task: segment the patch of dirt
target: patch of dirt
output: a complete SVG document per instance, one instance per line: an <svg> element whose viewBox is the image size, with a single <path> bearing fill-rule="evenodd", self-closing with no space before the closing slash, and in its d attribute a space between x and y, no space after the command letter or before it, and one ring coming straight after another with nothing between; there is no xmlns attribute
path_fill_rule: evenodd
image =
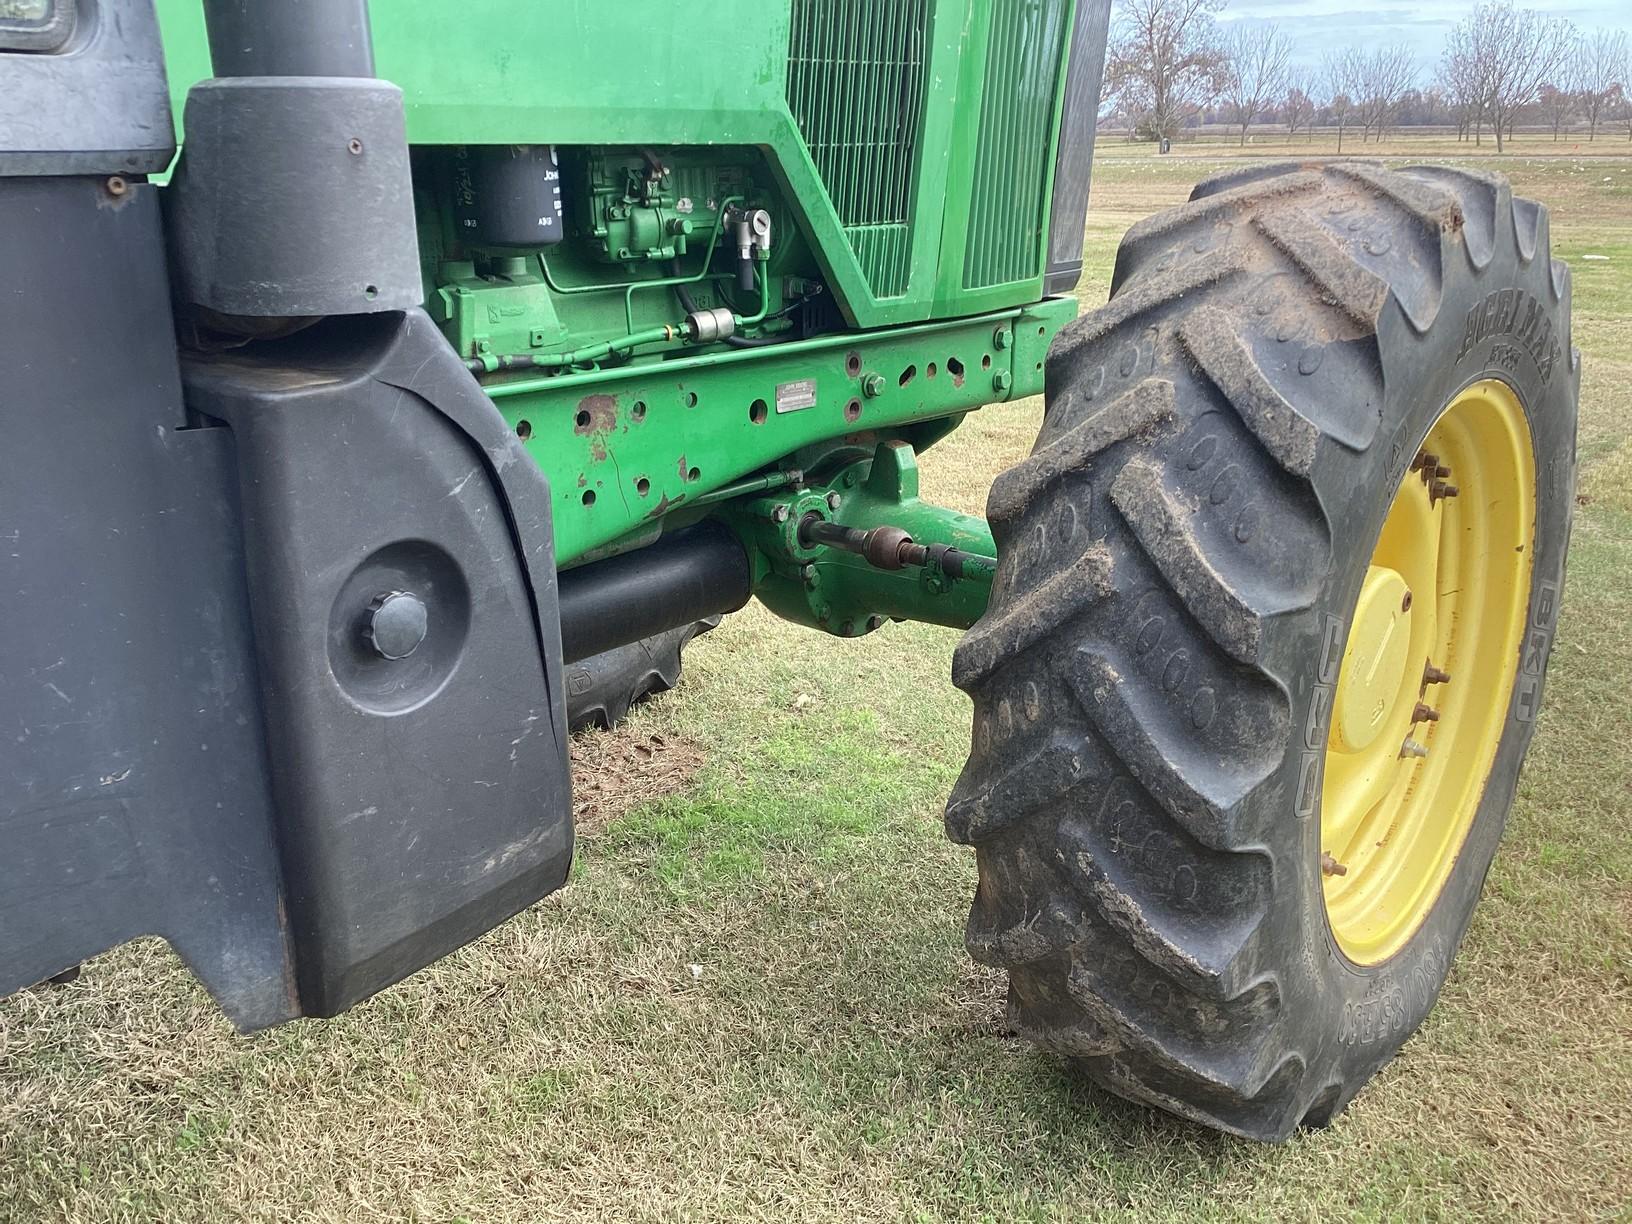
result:
<svg viewBox="0 0 1632 1224"><path fill-rule="evenodd" d="M572 736L570 751L577 837L592 837L604 830L611 821L644 802L677 792L687 784L707 758L701 747L686 738L654 732L620 730L611 732L589 731Z"/></svg>

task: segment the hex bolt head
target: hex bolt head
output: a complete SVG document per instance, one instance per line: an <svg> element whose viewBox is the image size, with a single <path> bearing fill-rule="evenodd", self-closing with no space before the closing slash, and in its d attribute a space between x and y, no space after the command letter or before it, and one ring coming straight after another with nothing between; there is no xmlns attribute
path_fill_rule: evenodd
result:
<svg viewBox="0 0 1632 1224"><path fill-rule="evenodd" d="M1008 347L1010 340L1010 334L1007 328L1001 326L995 329L993 336L993 347L998 350L1003 350Z"/></svg>
<svg viewBox="0 0 1632 1224"><path fill-rule="evenodd" d="M363 637L381 658L394 661L408 657L421 645L428 633L428 609L423 601L410 592L394 591L378 595L370 605L363 629Z"/></svg>
<svg viewBox="0 0 1632 1224"><path fill-rule="evenodd" d="M1423 675L1423 686L1448 683L1451 678L1450 674L1435 667L1431 662L1426 663Z"/></svg>
<svg viewBox="0 0 1632 1224"><path fill-rule="evenodd" d="M1436 479L1431 484L1429 489L1430 503L1435 503L1439 500L1453 498L1459 495L1459 490L1458 486Z"/></svg>
<svg viewBox="0 0 1632 1224"><path fill-rule="evenodd" d="M772 509L771 514L771 519L773 523L780 524L786 523L790 517L790 510L788 506L784 504L779 504Z"/></svg>
<svg viewBox="0 0 1632 1224"><path fill-rule="evenodd" d="M1329 851L1323 851L1321 855L1321 869L1323 874L1329 876L1345 876L1348 871L1347 866L1337 861Z"/></svg>
<svg viewBox="0 0 1632 1224"><path fill-rule="evenodd" d="M993 377L993 389L999 393L1007 393L1012 385L1012 374L1006 370L998 370Z"/></svg>
<svg viewBox="0 0 1632 1224"><path fill-rule="evenodd" d="M862 378L862 390L864 395L869 398L875 398L883 393L885 386L885 381L882 375L875 372L870 372Z"/></svg>
<svg viewBox="0 0 1632 1224"><path fill-rule="evenodd" d="M1399 755L1399 759L1414 758L1423 758L1428 756L1429 751L1426 746L1410 738L1406 738L1403 742Z"/></svg>
<svg viewBox="0 0 1632 1224"><path fill-rule="evenodd" d="M1417 702L1414 707L1412 719L1413 724L1425 722L1437 722L1440 718L1440 713L1435 709L1422 702Z"/></svg>
<svg viewBox="0 0 1632 1224"><path fill-rule="evenodd" d="M829 509L836 512L841 508L842 502L841 494L833 490L826 495L826 503Z"/></svg>

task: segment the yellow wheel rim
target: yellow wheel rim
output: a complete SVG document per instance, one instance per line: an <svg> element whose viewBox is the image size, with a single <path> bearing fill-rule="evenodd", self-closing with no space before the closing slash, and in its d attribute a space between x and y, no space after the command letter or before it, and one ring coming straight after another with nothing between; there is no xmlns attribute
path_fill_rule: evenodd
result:
<svg viewBox="0 0 1632 1224"><path fill-rule="evenodd" d="M1490 379L1465 389L1442 411L1397 490L1349 621L1349 635L1334 696L1322 792L1321 867L1327 920L1340 950L1355 964L1379 964L1400 950L1425 920L1449 876L1472 824L1504 726L1519 661L1530 588L1535 512L1535 475L1530 432L1519 399L1506 384Z"/></svg>

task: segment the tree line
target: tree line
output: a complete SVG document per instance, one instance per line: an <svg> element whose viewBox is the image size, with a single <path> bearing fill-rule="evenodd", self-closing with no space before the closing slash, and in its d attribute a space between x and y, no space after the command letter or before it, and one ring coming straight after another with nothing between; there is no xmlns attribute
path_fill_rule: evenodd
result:
<svg viewBox="0 0 1632 1224"><path fill-rule="evenodd" d="M1291 38L1275 23L1216 22L1228 0L1119 0L1108 56L1102 122L1126 126L1134 140L1176 139L1184 128L1207 121L1237 126L1242 145L1256 122L1283 126L1289 140L1318 127L1336 130L1339 152L1345 139L1380 140L1394 127L1432 125L1454 128L1458 139L1482 143L1488 134L1501 152L1521 121L1550 127L1555 139L1583 124L1590 142L1604 129L1623 130L1632 141L1632 52L1626 32L1609 29L1580 30L1567 20L1498 0L1481 3L1450 32L1435 72L1426 73L1410 43L1347 48L1327 54L1318 67L1293 63Z"/></svg>

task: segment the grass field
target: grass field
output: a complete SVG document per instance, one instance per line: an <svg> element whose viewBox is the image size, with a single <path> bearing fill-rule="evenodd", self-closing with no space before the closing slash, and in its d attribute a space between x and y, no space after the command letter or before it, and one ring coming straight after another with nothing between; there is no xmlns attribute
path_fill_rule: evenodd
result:
<svg viewBox="0 0 1632 1224"><path fill-rule="evenodd" d="M138 943L92 962L79 984L0 1002L0 1213L12 1219L612 1219L1015 1220L1134 1214L1144 1219L1467 1218L1632 1219L1632 290L1632 166L1528 155L1502 159L1518 190L1551 203L1556 250L1575 270L1575 340L1585 353L1581 487L1566 601L1545 711L1502 854L1449 985L1429 1022L1336 1125L1274 1149L1247 1145L1110 1098L1005 1033L1001 978L968 962L960 937L974 875L971 855L943 841L939 812L966 750L968 705L947 679L953 632L902 624L852 643L794 630L751 608L693 646L682 691L649 703L622 732L579 742L581 842L573 884L475 944L342 1018L237 1039L163 944ZM1103 302L1117 237L1131 221L1182 198L1215 164L1191 155L1159 159L1112 148L1100 159L1081 298ZM925 458L925 496L979 512L991 476L1029 450L1040 403L989 408Z"/></svg>

